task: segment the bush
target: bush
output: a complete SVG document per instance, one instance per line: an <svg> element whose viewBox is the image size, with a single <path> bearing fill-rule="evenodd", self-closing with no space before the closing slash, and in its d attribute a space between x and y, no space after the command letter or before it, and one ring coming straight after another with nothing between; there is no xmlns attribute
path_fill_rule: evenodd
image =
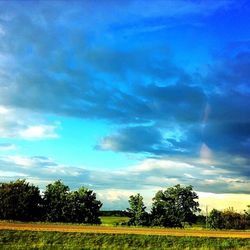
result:
<svg viewBox="0 0 250 250"><path fill-rule="evenodd" d="M211 211L209 216L208 221L210 228L215 229L237 229L239 230L246 229L250 228L250 220L247 215L245 212L245 214L239 213L235 211L231 208L228 209L222 212L215 209Z"/></svg>

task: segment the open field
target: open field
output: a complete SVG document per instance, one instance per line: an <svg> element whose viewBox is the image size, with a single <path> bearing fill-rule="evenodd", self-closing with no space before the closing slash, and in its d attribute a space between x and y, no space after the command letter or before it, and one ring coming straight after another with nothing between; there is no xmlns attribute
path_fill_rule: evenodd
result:
<svg viewBox="0 0 250 250"><path fill-rule="evenodd" d="M99 217L101 218L102 225L108 225L112 226L115 225L119 225L123 223L127 223L129 221L129 217L115 216L103 216Z"/></svg>
<svg viewBox="0 0 250 250"><path fill-rule="evenodd" d="M18 230L41 231L69 232L91 233L100 234L132 234L153 235L176 236L184 236L207 237L212 237L219 238L217 237L228 238L245 238L250 239L250 231L230 231L232 230L224 231L205 230L189 229L175 229L155 228L125 227L103 226L94 226L67 224L40 223L18 223L4 222L0 222L0 230Z"/></svg>
<svg viewBox="0 0 250 250"><path fill-rule="evenodd" d="M163 249L204 249L202 250L209 249L213 250L222 249L238 249L245 250L250 249L250 239L228 238L189 237L163 236L152 235L114 234L98 234L80 233L58 232L17 231L7 230L0 230L0 249L6 250L25 249L27 250L32 249L73 249L75 250L80 249L89 250L106 249L110 250L117 249L121 250L154 249L160 250Z"/></svg>

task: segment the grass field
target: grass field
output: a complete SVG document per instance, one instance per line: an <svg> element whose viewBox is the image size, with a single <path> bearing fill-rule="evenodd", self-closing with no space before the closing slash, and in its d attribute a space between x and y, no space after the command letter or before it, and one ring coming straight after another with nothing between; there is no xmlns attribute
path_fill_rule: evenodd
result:
<svg viewBox="0 0 250 250"><path fill-rule="evenodd" d="M103 216L99 217L101 218L102 225L114 226L118 225L122 225L123 223L127 223L129 220L129 218L127 217L111 216Z"/></svg>
<svg viewBox="0 0 250 250"><path fill-rule="evenodd" d="M244 250L250 249L250 231L219 231L205 230L201 228L176 229L156 228L117 226L129 219L127 217L109 216L101 217L103 226L94 226L75 224L51 223L28 223L0 221L0 249L59 249L82 249L86 250L99 249L117 249L121 250L134 249L179 249L183 250L188 249L239 249Z"/></svg>
<svg viewBox="0 0 250 250"><path fill-rule="evenodd" d="M89 250L106 249L110 250L117 249L121 250L136 249L183 249L238 249L245 250L250 249L250 239L226 238L189 237L161 236L149 235L107 234L71 233L61 232L46 232L24 231L0 230L0 249L6 250L13 249L57 249L80 249Z"/></svg>
<svg viewBox="0 0 250 250"><path fill-rule="evenodd" d="M161 228L139 227L132 227L122 226L124 227L116 226L101 226L74 224L52 223L36 223L8 222L0 221L0 230L18 230L41 231L46 231L69 232L89 233L110 234L136 234L145 235L184 236L206 237L237 238L246 238L250 239L250 231L242 231L222 230L214 231L216 230L192 229L177 229Z"/></svg>

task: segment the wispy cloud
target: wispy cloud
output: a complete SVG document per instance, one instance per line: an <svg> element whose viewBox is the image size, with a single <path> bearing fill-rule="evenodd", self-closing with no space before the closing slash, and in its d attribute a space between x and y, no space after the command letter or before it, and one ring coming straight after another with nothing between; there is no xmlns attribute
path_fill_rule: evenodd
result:
<svg viewBox="0 0 250 250"><path fill-rule="evenodd" d="M0 106L0 117L1 115L0 124L0 137L5 138L18 138L30 140L42 139L57 138L59 135L55 132L58 128L58 124L46 124L39 114L25 110L17 108L11 108L3 106ZM11 146L13 150L13 144L9 146L9 150Z"/></svg>
<svg viewBox="0 0 250 250"><path fill-rule="evenodd" d="M126 208L129 195L138 192L144 194L149 205L154 193L158 190L180 183L184 185L193 184L195 190L199 192L228 193L232 193L237 194L242 193L249 194L250 186L250 179L242 176L240 171L225 169L221 166L216 167L212 166L186 163L173 160L161 159L151 159L145 160L138 164L125 169L104 171L102 170L94 170L87 167L77 167L60 164L52 159L40 156L32 157L26 157L18 155L13 155L0 158L0 163L1 181L6 181L13 180L17 178L25 178L31 182L39 185L43 190L47 184L58 179L62 179L69 186L74 189L79 187L79 185L83 185L95 190L99 196L105 203L105 208Z"/></svg>
<svg viewBox="0 0 250 250"><path fill-rule="evenodd" d="M15 150L16 149L16 145L15 144L7 143L0 143L0 151L4 151Z"/></svg>
<svg viewBox="0 0 250 250"><path fill-rule="evenodd" d="M158 159L150 159L144 160L137 165L123 169L106 171L102 170L94 170L87 167L77 167L60 164L49 158L39 156L35 157L27 157L16 155L1 157L0 170L18 172L23 174L29 178L36 178L49 181L50 180L61 179L65 181L74 188L81 183L100 189L108 189L106 188L134 190L135 189L148 189L156 187L163 187L180 183L186 185L193 184L197 191L244 193L248 193L250 182L249 178L243 176L240 169L227 168L223 165L211 166L203 164L182 162L176 160Z"/></svg>

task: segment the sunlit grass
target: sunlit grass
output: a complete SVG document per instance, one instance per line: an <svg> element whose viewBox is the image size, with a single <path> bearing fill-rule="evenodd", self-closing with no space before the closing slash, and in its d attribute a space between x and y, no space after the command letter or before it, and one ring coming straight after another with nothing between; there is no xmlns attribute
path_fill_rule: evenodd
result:
<svg viewBox="0 0 250 250"><path fill-rule="evenodd" d="M61 232L45 232L23 231L13 231L9 230L3 231L0 231L0 248L3 249L67 249L83 249L87 250L102 249L125 249L123 250L132 249L207 249L250 249L250 239L225 238L187 237L161 236L137 235L129 235L123 234L121 235L99 234L69 233Z"/></svg>
<svg viewBox="0 0 250 250"><path fill-rule="evenodd" d="M101 219L102 225L109 225L109 226L113 225L117 226L119 225L126 224L129 220L129 218L128 217L112 216L104 216L100 217Z"/></svg>

